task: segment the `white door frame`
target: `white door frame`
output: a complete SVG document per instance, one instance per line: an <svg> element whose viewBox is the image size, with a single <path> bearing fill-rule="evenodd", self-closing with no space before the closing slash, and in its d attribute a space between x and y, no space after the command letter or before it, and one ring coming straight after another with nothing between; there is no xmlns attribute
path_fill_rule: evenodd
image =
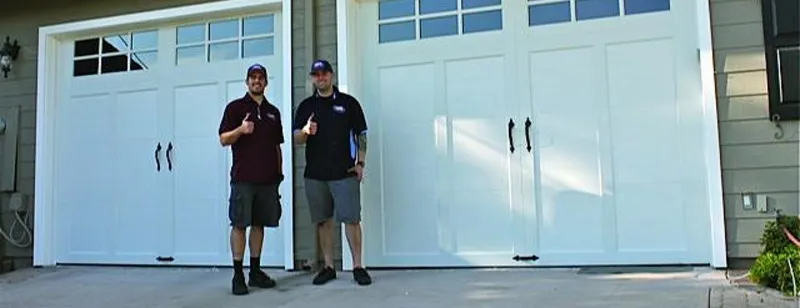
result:
<svg viewBox="0 0 800 308"><path fill-rule="evenodd" d="M55 143L54 137L58 82L58 49L64 37L95 30L122 27L145 23L163 23L184 18L206 18L210 15L245 14L256 10L281 9L282 21L282 71L283 85L280 105L284 127L283 135L288 142L292 140L291 126L292 116L292 41L291 37L292 21L291 0L228 0L101 18L42 27L39 29L37 75L36 125L35 211L33 266L53 266L58 262L57 242L59 238L56 233L57 212L53 203ZM294 270L293 186L281 199L286 204L280 224L284 229L284 269ZM293 148L290 143L283 147L283 173L285 177L284 185L293 185Z"/></svg>
<svg viewBox="0 0 800 308"><path fill-rule="evenodd" d="M708 186L707 194L709 210L711 247L709 264L715 268L727 268L727 252L723 197L721 164L718 121L716 93L713 60L713 44L711 34L710 7L709 0L695 0L696 4L697 40L697 48L699 59L701 88L702 93L699 103L703 104L703 119L704 127L703 131L705 143L706 182ZM338 81L340 90L359 96L361 82L360 73L360 50L358 16L359 4L365 2L375 2L379 0L336 0L337 14L337 25ZM345 243L342 247L343 269L352 270L352 253ZM345 229L342 229L342 242L346 241ZM364 264L368 267L368 260L364 259Z"/></svg>

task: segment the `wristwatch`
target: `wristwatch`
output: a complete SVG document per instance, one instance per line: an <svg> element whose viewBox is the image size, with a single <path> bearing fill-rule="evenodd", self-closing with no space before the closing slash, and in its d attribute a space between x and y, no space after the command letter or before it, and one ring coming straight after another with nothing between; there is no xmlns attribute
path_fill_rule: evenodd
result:
<svg viewBox="0 0 800 308"><path fill-rule="evenodd" d="M362 161L357 161L359 162L355 163L363 168L365 165L366 164Z"/></svg>

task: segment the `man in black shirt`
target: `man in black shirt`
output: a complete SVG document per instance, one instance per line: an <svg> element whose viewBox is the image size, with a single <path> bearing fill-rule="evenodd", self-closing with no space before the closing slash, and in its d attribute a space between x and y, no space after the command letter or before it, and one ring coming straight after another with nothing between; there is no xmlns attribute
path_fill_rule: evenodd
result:
<svg viewBox="0 0 800 308"><path fill-rule="evenodd" d="M249 91L241 98L231 101L226 107L218 131L221 144L232 148L233 164L230 172L231 180L231 191L229 209L229 217L232 228L230 238L234 269L234 276L232 282L232 293L236 295L249 294L243 272L243 258L245 246L245 228L250 227L249 245L250 249L250 261L249 286L271 288L277 283L260 269L260 256L263 243L264 227L277 228L282 212L279 199L278 188L283 179L282 170L282 155L280 145L284 142L280 111L263 96L267 85L267 71L263 66L256 64L248 68L246 83Z"/></svg>
<svg viewBox="0 0 800 308"><path fill-rule="evenodd" d="M333 217L340 223L344 223L348 242L353 255L353 277L359 285L371 284L371 278L362 265L362 244L360 189L367 146L367 126L363 111L358 101L353 97L340 91L332 84L333 70L329 62L322 60L317 60L312 64L311 75L316 90L314 94L303 101L297 108L293 128L295 141L301 144L306 142L306 167L304 173L306 195L309 203L312 221L316 224L319 238L324 254L325 265L312 282L318 286L336 278L332 256L333 226Z"/></svg>

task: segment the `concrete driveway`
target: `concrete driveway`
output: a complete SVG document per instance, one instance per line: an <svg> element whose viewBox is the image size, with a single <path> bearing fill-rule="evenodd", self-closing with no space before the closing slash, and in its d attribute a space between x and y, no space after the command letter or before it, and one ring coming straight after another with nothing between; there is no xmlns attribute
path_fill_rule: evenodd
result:
<svg viewBox="0 0 800 308"><path fill-rule="evenodd" d="M290 273L280 270L268 270L269 274L278 279L279 287L268 290L251 290L251 295L239 297L229 295L231 269L78 267L57 267L51 268L20 270L0 277L0 308L59 308L122 307L151 308L161 307L180 308L223 307L378 307L382 308L405 307L656 307L680 308L725 307L778 307L772 304L755 302L751 306L735 297L744 294L728 285L724 272L700 268L544 269L376 271L372 271L374 284L366 287L356 286L349 272L339 273L340 278L324 286L312 286L310 273ZM728 301L722 301L727 294L734 294Z"/></svg>

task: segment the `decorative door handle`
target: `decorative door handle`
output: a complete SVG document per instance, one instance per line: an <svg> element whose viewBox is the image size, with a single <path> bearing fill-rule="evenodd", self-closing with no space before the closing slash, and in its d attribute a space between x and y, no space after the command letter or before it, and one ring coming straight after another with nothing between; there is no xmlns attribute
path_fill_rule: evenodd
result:
<svg viewBox="0 0 800 308"><path fill-rule="evenodd" d="M529 116L526 120L525 125L525 131L527 146L527 151L530 152L531 152L532 148L530 140L530 133L529 133L532 122L531 123Z"/></svg>
<svg viewBox="0 0 800 308"><path fill-rule="evenodd" d="M159 158L162 147L159 142L154 153L157 170L158 171L160 172L160 160Z"/></svg>
<svg viewBox="0 0 800 308"><path fill-rule="evenodd" d="M512 130L515 125L513 121L514 120L510 118L508 124L508 138L510 149L510 151L512 154L515 150L512 133Z"/></svg>
<svg viewBox="0 0 800 308"><path fill-rule="evenodd" d="M171 154L171 153L174 148L173 147L172 143L170 142L168 145L166 155L166 157L168 161L168 168L171 172L172 169Z"/></svg>

